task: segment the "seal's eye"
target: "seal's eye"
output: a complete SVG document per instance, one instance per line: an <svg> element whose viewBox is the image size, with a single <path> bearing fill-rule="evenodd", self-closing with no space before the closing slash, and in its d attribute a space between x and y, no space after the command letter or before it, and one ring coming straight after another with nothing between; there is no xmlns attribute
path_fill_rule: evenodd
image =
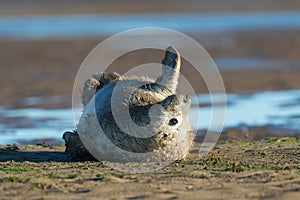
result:
<svg viewBox="0 0 300 200"><path fill-rule="evenodd" d="M173 126L177 124L178 122L179 121L175 118L171 118L173 119L170 119L169 124L171 126Z"/></svg>

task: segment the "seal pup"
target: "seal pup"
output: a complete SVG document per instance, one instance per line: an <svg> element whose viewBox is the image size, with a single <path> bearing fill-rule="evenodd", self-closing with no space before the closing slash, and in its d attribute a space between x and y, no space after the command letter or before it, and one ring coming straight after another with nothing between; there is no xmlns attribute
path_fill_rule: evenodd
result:
<svg viewBox="0 0 300 200"><path fill-rule="evenodd" d="M179 52L173 47L169 46L165 52L165 56L162 61L162 74L156 81L144 76L138 77L128 77L122 76L115 72L107 72L95 74L84 83L82 91L82 101L84 108L82 115L75 131L68 131L63 134L63 139L65 140L66 152L73 160L91 160L95 157L101 161L124 162L136 161L141 162L152 160L173 161L177 159L185 159L193 140L192 133L188 117L191 101L190 97L186 95L177 95L176 91L180 74L181 60ZM113 106L118 106L117 113L123 107L128 110L129 116L124 117L122 112L119 113L121 121L130 119L133 123L130 124L124 123L120 125L115 118L116 109L112 109ZM127 94L131 94L128 98L124 98Z"/></svg>

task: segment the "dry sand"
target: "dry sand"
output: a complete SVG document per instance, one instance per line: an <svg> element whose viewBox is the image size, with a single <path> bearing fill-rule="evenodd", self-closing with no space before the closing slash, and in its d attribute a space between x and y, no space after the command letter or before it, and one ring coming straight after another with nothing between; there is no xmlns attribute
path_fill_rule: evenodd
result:
<svg viewBox="0 0 300 200"><path fill-rule="evenodd" d="M71 162L63 152L64 148L62 145L55 146L39 145L15 146L0 146L0 153L4 156L0 156L0 199L7 199L297 199L300 194L300 138L276 138L254 142L233 140L228 142L220 142L208 155L199 157L199 143L195 143L186 161L178 161L164 169L150 173L138 174L119 172L108 167L103 166L98 162L87 161L83 162Z"/></svg>

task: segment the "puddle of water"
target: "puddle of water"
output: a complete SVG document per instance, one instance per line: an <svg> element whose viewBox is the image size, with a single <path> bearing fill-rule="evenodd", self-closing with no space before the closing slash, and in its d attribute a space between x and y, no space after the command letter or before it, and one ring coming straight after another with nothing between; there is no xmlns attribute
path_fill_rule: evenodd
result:
<svg viewBox="0 0 300 200"><path fill-rule="evenodd" d="M256 126L270 124L277 126L281 126L288 127L296 131L300 131L300 118L296 117L300 115L300 104L299 100L300 94L300 90L286 90L288 91L266 92L261 92L253 94L242 95L234 94L227 94L227 100L229 103L226 107L226 114L224 124L224 128L243 126L244 127ZM208 129L212 115L212 111L211 106L198 107L192 106L190 113L190 119L198 118L199 122L191 120L192 127L195 129ZM206 105L210 105L210 96L206 94L197 96L199 104ZM217 102L216 112L220 112L224 107L224 102ZM219 126L222 124L218 124L215 126ZM210 130L214 130L213 126ZM212 95L218 95L217 93Z"/></svg>
<svg viewBox="0 0 300 200"><path fill-rule="evenodd" d="M63 109L41 109L35 108L13 109L6 109L2 107L0 110L0 120L2 124L0 126L0 144L19 143L19 141L28 141L32 140L50 138L54 140L62 142L62 133L67 130L73 130L75 126L73 118L72 110L71 108Z"/></svg>
<svg viewBox="0 0 300 200"><path fill-rule="evenodd" d="M300 28L300 12L269 12L217 13L195 14L182 13L154 14L102 15L64 15L42 16L3 17L0 18L0 38L11 39L31 39L64 38L90 36L109 35L132 28L147 27L160 27L169 28L184 32L231 31L257 29L271 29L280 28L285 29L296 28Z"/></svg>
<svg viewBox="0 0 300 200"><path fill-rule="evenodd" d="M227 94L227 100L228 104L227 108L224 128L235 127L247 127L261 125L271 124L275 126L279 126L291 134L295 133L295 131L300 131L300 90L286 90L288 91L266 92L261 92L253 94ZM0 106L0 144L18 143L32 141L39 139L53 139L62 142L62 133L67 130L73 130L75 127L72 110L71 108L63 109L39 109L35 108L13 109L7 109ZM212 114L210 103L210 95L203 94L193 98L194 102L197 97L199 104L204 105L200 107L194 104L192 107L189 115L191 123L194 129L207 129L210 123ZM216 107L217 112L224 108L224 102L219 94L213 94L215 97L214 102L217 106ZM78 107L77 113L81 112ZM215 128L211 126L211 131ZM218 127L220 124L216 124Z"/></svg>

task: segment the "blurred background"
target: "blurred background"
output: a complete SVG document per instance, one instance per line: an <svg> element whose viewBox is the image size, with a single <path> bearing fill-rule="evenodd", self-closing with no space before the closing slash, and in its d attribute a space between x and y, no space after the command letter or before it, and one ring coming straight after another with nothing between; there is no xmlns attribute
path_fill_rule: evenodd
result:
<svg viewBox="0 0 300 200"><path fill-rule="evenodd" d="M0 104L0 144L56 143L62 143L62 131L74 129L75 125L73 119L71 106L73 82L81 63L89 52L100 42L113 34L132 28L151 26L169 28L185 33L199 42L213 58L222 74L228 96L227 113L224 130L221 139L234 139L239 138L258 139L271 136L300 135L300 1L296 0L223 0L166 0L162 1L120 0L105 1L101 0L54 0L50 1L32 0L0 0L0 89L1 93ZM191 79L193 85L200 85L196 88L200 105L200 113L201 124L194 128L198 130L197 134L200 138L205 132L209 123L210 104L205 84L189 67L185 67L182 72ZM160 62L163 52L152 51L155 56L146 57L149 53L141 51L129 54L114 63L116 72L124 73L130 66L150 62Z"/></svg>

